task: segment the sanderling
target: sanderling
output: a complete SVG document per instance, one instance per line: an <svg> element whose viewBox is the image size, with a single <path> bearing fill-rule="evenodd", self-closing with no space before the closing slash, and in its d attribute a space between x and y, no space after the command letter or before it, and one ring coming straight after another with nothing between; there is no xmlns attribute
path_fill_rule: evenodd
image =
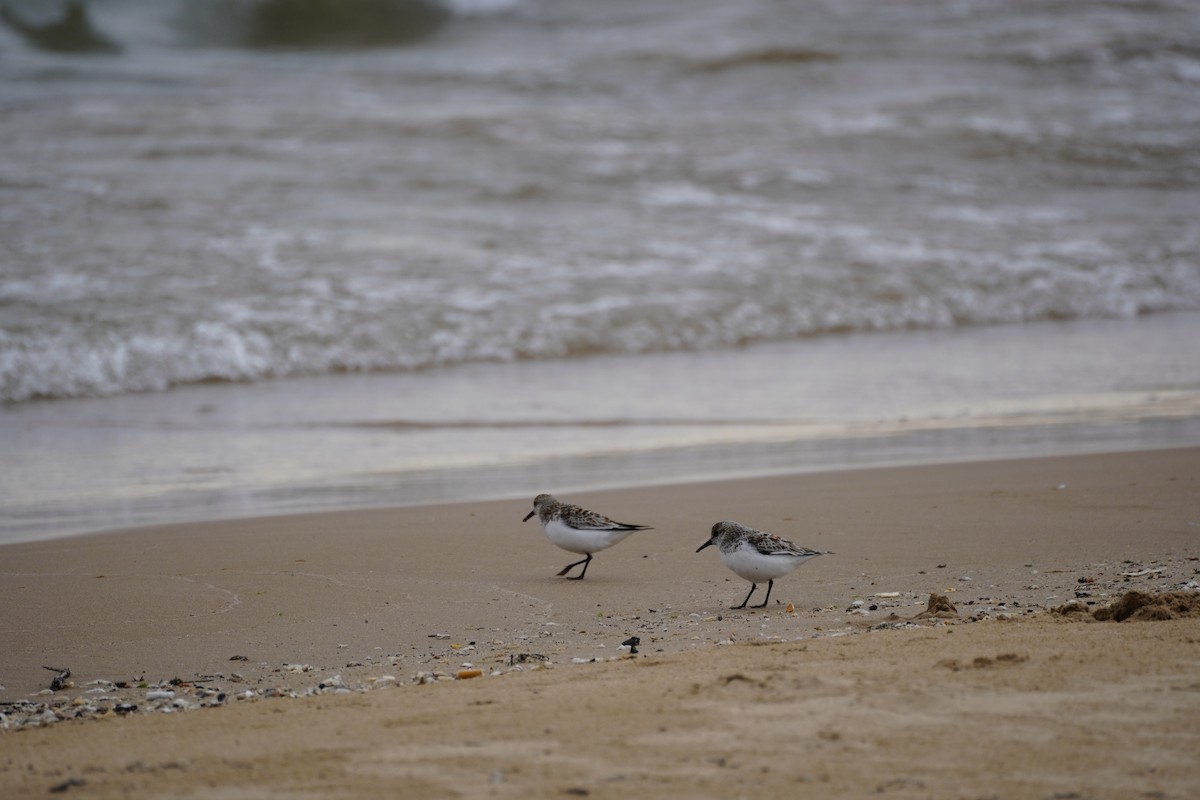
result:
<svg viewBox="0 0 1200 800"><path fill-rule="evenodd" d="M563 576L574 567L583 564L583 569L579 576L569 579L582 580L593 554L619 542L633 532L651 529L646 526L621 523L571 504L562 503L549 494L539 494L533 501L533 509L522 520L527 521L536 514L545 533L552 543L567 551L586 555L584 559L567 565L556 575Z"/></svg>
<svg viewBox="0 0 1200 800"><path fill-rule="evenodd" d="M768 581L767 595L763 602L754 608L766 607L773 585L773 580L787 574L810 559L826 553L799 546L779 536L752 529L734 521L720 521L713 526L710 539L697 549L697 553L711 545L718 545L722 562L740 577L752 583L751 589L742 603L733 609L746 608L748 601L762 579Z"/></svg>

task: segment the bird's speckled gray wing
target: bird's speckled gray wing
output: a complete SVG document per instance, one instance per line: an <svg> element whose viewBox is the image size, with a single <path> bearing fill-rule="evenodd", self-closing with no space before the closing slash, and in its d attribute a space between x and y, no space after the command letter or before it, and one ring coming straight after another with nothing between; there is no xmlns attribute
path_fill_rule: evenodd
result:
<svg viewBox="0 0 1200 800"><path fill-rule="evenodd" d="M563 504L557 510L559 520L570 527L580 530L645 530L650 528L646 526L618 522L595 512L568 504Z"/></svg>
<svg viewBox="0 0 1200 800"><path fill-rule="evenodd" d="M757 531L751 531L746 540L761 554L770 556L809 557L821 555L823 551L818 551L798 545L778 535Z"/></svg>

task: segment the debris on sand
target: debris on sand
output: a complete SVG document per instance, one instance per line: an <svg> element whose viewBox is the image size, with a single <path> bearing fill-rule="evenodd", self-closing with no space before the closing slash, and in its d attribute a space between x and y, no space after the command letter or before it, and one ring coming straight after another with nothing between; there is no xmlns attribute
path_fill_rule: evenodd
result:
<svg viewBox="0 0 1200 800"><path fill-rule="evenodd" d="M1086 617L1088 621L1092 621L1091 613L1092 609L1088 607L1085 603L1076 600L1050 609L1050 613L1061 616L1072 621L1077 621L1082 618Z"/></svg>
<svg viewBox="0 0 1200 800"><path fill-rule="evenodd" d="M1154 594L1133 590L1126 593L1113 603L1095 610L1092 615L1097 621L1156 620L1164 620L1195 616L1200 616L1200 593L1190 592L1170 592Z"/></svg>
<svg viewBox="0 0 1200 800"><path fill-rule="evenodd" d="M946 668L956 672L968 669L985 669L1003 666L1009 666L1023 663L1029 660L1029 655L1013 653L1002 653L994 657L978 656L970 662L963 663L957 659L948 659L938 662L938 666Z"/></svg>
<svg viewBox="0 0 1200 800"><path fill-rule="evenodd" d="M1200 592L1171 592L1153 593L1131 590L1110 604L1094 609L1076 601L1052 609L1052 613L1074 620L1123 622L1165 620L1200 616Z"/></svg>
<svg viewBox="0 0 1200 800"><path fill-rule="evenodd" d="M64 781L53 786L49 790L50 793L63 793L73 788L81 787L86 785L86 780L82 778L72 777Z"/></svg>
<svg viewBox="0 0 1200 800"><path fill-rule="evenodd" d="M69 680L72 671L68 668L60 668L45 666L42 668L56 673L50 684L49 688L51 692L57 692L67 688L71 688L73 685Z"/></svg>

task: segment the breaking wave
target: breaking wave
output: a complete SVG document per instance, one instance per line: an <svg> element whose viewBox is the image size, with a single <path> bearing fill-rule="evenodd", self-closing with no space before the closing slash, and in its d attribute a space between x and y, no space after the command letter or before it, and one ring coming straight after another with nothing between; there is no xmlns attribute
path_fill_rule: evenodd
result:
<svg viewBox="0 0 1200 800"><path fill-rule="evenodd" d="M1200 307L1200 274L1182 255L1162 257L1154 268L1120 264L1092 243L1031 247L1013 262L987 257L964 271L960 254L890 247L866 239L854 246L854 264L835 273L722 271L703 264L633 263L585 275L515 264L459 281L452 276L363 276L340 284L323 279L295 283L284 293L188 302L143 292L134 298L103 282L85 287L47 280L10 283L0 291L0 309L48 309L74 292L76 313L53 332L10 326L0 332L0 398L11 401L155 391L181 384L351 372L412 370L463 363L718 348L835 333L937 328L1101 316L1117 317ZM175 313L148 317L135 307L112 313L120 302L177 309Z"/></svg>

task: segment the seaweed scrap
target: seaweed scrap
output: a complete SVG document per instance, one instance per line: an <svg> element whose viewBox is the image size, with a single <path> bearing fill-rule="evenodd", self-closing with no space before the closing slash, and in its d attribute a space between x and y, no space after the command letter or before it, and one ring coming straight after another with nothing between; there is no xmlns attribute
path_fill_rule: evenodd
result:
<svg viewBox="0 0 1200 800"><path fill-rule="evenodd" d="M1069 619L1106 622L1145 621L1167 620L1200 616L1200 593L1183 591L1175 592L1149 593L1132 589L1110 604L1092 610L1078 601L1055 607L1051 612Z"/></svg>
<svg viewBox="0 0 1200 800"><path fill-rule="evenodd" d="M60 668L44 666L44 669L57 673L50 683L49 689L53 692L57 692L63 689L73 686L69 680L72 671L68 668Z"/></svg>

